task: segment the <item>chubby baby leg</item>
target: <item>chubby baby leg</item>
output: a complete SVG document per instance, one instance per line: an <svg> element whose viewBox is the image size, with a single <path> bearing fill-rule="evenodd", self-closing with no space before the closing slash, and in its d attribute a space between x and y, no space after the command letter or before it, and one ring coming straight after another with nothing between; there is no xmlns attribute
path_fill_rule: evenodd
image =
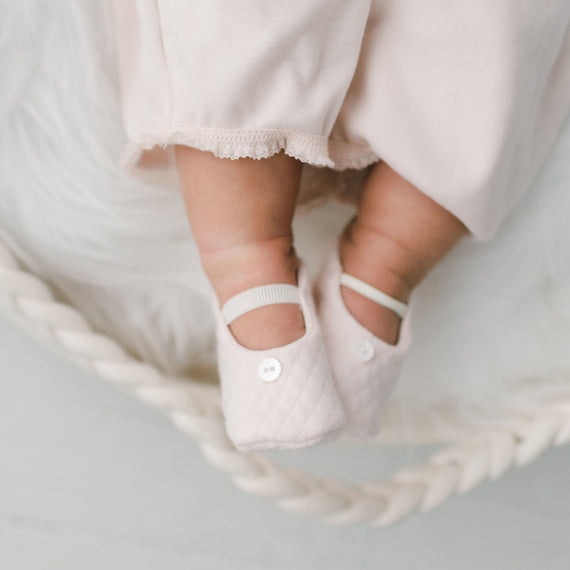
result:
<svg viewBox="0 0 570 570"><path fill-rule="evenodd" d="M357 214L343 230L340 247L340 259L344 271L370 284L391 296L407 303L414 288L468 230L461 221L402 177L384 162L379 162L372 169L366 181ZM350 313L364 326L379 338L391 344L397 343L401 318L394 312L370 300L351 289L341 286L342 299Z"/></svg>
<svg viewBox="0 0 570 570"><path fill-rule="evenodd" d="M176 146L177 165L190 225L200 254L202 266L215 291L220 305L236 294L255 286L273 283L286 283L297 285L296 275L298 260L294 249L291 224L297 197L302 163L281 152L266 159L241 158L235 160L217 157L212 153L185 146ZM277 304L258 308L239 317L231 323L230 330L239 343L252 350L262 350L285 345L303 336L306 329L300 305L294 304Z"/></svg>

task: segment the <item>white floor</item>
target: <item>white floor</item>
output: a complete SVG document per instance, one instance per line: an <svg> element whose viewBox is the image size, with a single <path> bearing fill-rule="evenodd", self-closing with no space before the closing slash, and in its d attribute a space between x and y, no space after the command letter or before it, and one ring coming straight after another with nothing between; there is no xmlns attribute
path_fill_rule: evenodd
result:
<svg viewBox="0 0 570 570"><path fill-rule="evenodd" d="M454 498L432 513L414 517L388 529L359 528L341 529L326 527L318 521L285 514L268 501L242 494L226 475L207 465L195 443L180 433L165 418L61 358L0 315L0 374L3 382L0 403L0 570L183 569L273 570L346 569L436 569L567 570L570 566L570 447L551 450L529 467L513 470L496 483L488 483L466 496ZM286 457L317 472L361 478L385 475L403 462L418 461L425 452L406 449L388 451L329 447Z"/></svg>

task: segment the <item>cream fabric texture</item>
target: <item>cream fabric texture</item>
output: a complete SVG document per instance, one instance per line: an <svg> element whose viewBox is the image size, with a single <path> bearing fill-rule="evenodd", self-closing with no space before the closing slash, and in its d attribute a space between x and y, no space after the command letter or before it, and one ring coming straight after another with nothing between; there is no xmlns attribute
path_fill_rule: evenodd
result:
<svg viewBox="0 0 570 570"><path fill-rule="evenodd" d="M381 159L464 222L477 240L489 240L529 186L551 148L570 105L570 2L566 0L349 0L112 0L116 24L123 113L128 142L123 162L130 166L172 165L172 144L185 144L226 157L267 157L281 149L310 165L335 169L362 168Z"/></svg>
<svg viewBox="0 0 570 570"><path fill-rule="evenodd" d="M216 340L222 404L229 438L241 451L256 451L274 449L299 449L332 441L341 435L346 423L342 404L335 389L314 301L312 295L310 275L304 261L299 259L298 282L299 299L307 331L302 337L284 346L263 350L249 350L236 341L226 324L216 296L212 295L211 302L216 324ZM281 367L276 376L267 381L260 374L259 368L268 360Z"/></svg>
<svg viewBox="0 0 570 570"><path fill-rule="evenodd" d="M328 250L313 287L315 303L335 387L342 403L347 423L347 430L357 436L366 439L376 436L381 426L385 405L395 389L404 362L412 342L411 310L406 314L401 323L397 345L388 344L373 334L356 320L348 311L342 299L340 278L342 270L339 257L339 244L337 240ZM410 305L413 306L415 297L411 296Z"/></svg>

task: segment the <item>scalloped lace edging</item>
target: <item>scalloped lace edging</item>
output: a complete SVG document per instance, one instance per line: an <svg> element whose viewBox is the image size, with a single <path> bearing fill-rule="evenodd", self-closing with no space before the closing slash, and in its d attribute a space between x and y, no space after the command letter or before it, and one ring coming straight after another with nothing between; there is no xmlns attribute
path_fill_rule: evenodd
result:
<svg viewBox="0 0 570 570"><path fill-rule="evenodd" d="M304 132L285 129L237 130L225 129L187 129L171 132L165 136L149 135L126 143L120 162L122 166L130 170L136 166L144 151L157 147L164 149L168 146L177 144L211 152L221 158L236 159L246 157L257 159L267 158L283 150L287 155L314 166L331 168L335 170L361 169L379 160L378 156L367 147Z"/></svg>

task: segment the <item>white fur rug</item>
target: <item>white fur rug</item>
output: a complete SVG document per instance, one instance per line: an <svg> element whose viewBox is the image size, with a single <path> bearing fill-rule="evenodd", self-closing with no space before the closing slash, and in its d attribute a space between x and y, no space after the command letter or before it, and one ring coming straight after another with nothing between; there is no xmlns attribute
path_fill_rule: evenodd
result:
<svg viewBox="0 0 570 570"><path fill-rule="evenodd" d="M123 139L114 66L113 42L108 10L101 0L21 1L0 3L0 68L3 76L0 92L0 233L31 269L48 279L101 330L113 335L135 354L174 374L186 374L214 380L213 319L206 300L211 291L199 265L179 191L175 186L146 182L131 177L118 166ZM568 120L549 160L525 198L492 241L479 245L466 238L421 286L413 320L414 344L394 401L407 409L431 409L435 404L450 403L466 415L474 410L491 410L513 398L536 399L570 387L570 127ZM295 218L297 249L316 270L326 246L352 213L350 207L332 201L322 204L314 202ZM341 193L354 173L332 179L329 172L306 168L302 192L309 197L317 184L329 184Z"/></svg>

